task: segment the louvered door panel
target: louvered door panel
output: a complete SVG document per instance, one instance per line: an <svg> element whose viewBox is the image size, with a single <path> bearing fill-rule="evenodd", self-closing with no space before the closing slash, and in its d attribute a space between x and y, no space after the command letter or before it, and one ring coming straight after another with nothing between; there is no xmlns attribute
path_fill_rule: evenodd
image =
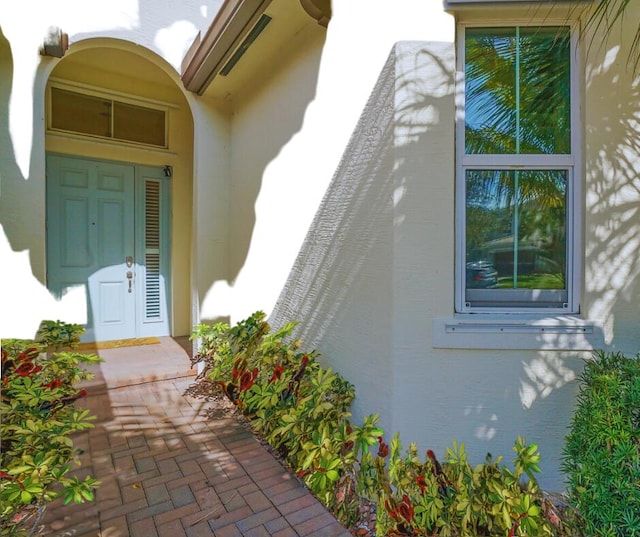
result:
<svg viewBox="0 0 640 537"><path fill-rule="evenodd" d="M139 303L138 314L138 332L140 337L170 335L170 249L170 202L171 182L164 174L162 168L141 166L138 169L138 191L139 201L138 205L139 223L137 239L137 249L136 276L138 280L137 290Z"/></svg>
<svg viewBox="0 0 640 537"><path fill-rule="evenodd" d="M144 294L144 316L146 321L155 320L161 320L162 316L161 259L161 246L162 242L161 229L161 186L159 182L151 179L145 179L145 243L144 262L146 271Z"/></svg>

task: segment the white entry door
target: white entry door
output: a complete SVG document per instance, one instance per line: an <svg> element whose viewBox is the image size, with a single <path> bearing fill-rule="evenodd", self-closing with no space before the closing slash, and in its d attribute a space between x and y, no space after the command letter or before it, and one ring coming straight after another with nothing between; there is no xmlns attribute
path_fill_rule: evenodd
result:
<svg viewBox="0 0 640 537"><path fill-rule="evenodd" d="M61 296L71 287L81 286L85 288L87 299L87 323L83 340L94 341L135 338L141 335L169 335L166 293L166 255L164 255L161 186L160 178L153 178L153 169L145 168L147 173L138 178L140 168L133 165L91 160L58 155L47 155L47 280L49 289L57 296ZM151 231L149 240L145 228L145 224ZM147 192L152 199L146 203ZM137 253L142 259L138 262Z"/></svg>

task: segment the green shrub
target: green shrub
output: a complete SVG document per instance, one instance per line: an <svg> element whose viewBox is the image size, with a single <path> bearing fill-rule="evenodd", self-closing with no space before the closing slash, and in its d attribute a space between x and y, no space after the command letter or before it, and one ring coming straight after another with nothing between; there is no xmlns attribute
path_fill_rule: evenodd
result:
<svg viewBox="0 0 640 537"><path fill-rule="evenodd" d="M41 323L36 335L36 339L38 343L45 346L48 351L55 351L63 349L72 349L77 347L80 342L80 337L83 333L84 329L81 325L68 323L57 320L57 321L46 320Z"/></svg>
<svg viewBox="0 0 640 537"><path fill-rule="evenodd" d="M0 456L1 536L27 535L31 524L31 534L49 502L59 496L63 497L65 503L80 503L93 499L93 489L99 483L89 476L82 481L67 475L77 457L70 434L92 427L90 411L74 407L74 402L86 395L86 391L75 388L75 384L91 376L80 365L100 361L96 356L69 352L58 352L54 349L76 345L79 327L58 322L44 322L37 340L2 340L2 376L0 410L2 417L0 428L1 449Z"/></svg>
<svg viewBox="0 0 640 537"><path fill-rule="evenodd" d="M592 536L640 536L640 354L633 358L617 353L597 352L592 360L588 360L580 377L577 405L566 440L562 458L562 467L568 476L568 492L570 500L582 519L582 534Z"/></svg>
<svg viewBox="0 0 640 537"><path fill-rule="evenodd" d="M397 434L387 450L383 442L376 458L366 458L363 462L377 468L377 476L372 484L377 491L377 522L376 531L378 535L432 535L464 537L481 536L549 536L562 534L562 524L550 501L544 497L535 478L540 458L536 444L527 444L523 438L518 438L513 449L516 454L513 469L501 464L502 457L493 458L488 454L484 463L473 466L469 463L464 445L454 442L447 450L444 461L440 463L432 451L428 449L423 460L419 455L415 444L411 444L404 455ZM380 461L388 452L388 462Z"/></svg>
<svg viewBox="0 0 640 537"><path fill-rule="evenodd" d="M463 445L454 442L441 465L431 450L422 461L412 443L404 456L397 434L387 446L376 414L365 417L361 425L351 424L350 406L355 396L354 387L338 374L318 365L316 351L307 353L300 350L301 343L291 337L295 322L271 333L263 312L258 312L233 327L224 323L197 326L191 338L200 340L200 348L194 360L204 366L198 382L218 387L250 421L256 432L280 453L293 470L346 527L354 527L367 507L376 511L376 535L525 536L562 535L563 527L555 508L540 490L535 478L540 457L536 446L519 438L513 447L516 453L513 470L487 455L486 463L471 467ZM201 387L195 393L207 395L207 386Z"/></svg>
<svg viewBox="0 0 640 537"><path fill-rule="evenodd" d="M353 386L332 370L321 368L316 359L317 353L300 351L300 341L290 338L296 323L290 323L271 334L263 312L256 312L252 316L232 327L225 323L197 326L191 338L199 338L201 346L194 360L204 366L199 378L213 383L249 418L255 431L277 451L325 505L340 512L346 517L354 510L346 509L347 495L343 494L343 501L336 502L336 487L349 487L350 480L345 476L352 475L357 453L376 443L376 439L383 431L376 427L377 418L369 417L361 427L353 429L349 422L351 404L355 395Z"/></svg>

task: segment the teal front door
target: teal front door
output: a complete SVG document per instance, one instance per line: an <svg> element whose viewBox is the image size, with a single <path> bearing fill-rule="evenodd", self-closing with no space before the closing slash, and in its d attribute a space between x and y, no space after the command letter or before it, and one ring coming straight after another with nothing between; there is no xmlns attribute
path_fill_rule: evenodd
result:
<svg viewBox="0 0 640 537"><path fill-rule="evenodd" d="M87 323L83 340L100 341L169 334L168 309L168 229L167 188L160 169L57 155L47 155L47 281L49 290L60 298L71 288L79 286L85 288L87 300Z"/></svg>

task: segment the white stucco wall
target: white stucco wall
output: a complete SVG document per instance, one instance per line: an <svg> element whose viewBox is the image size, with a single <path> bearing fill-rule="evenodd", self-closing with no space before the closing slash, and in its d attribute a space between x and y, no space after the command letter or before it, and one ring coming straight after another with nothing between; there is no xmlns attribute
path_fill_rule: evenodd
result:
<svg viewBox="0 0 640 537"><path fill-rule="evenodd" d="M311 224L291 273L269 320L276 327L292 319L302 321L296 333L309 347L319 350L324 356L323 361L356 385L359 395L354 405L354 411L360 416L377 412L385 425L392 423L395 369L392 357L394 350L393 298L395 199L394 167L395 163L394 129L396 72L395 54L391 54L383 67L375 87Z"/></svg>
<svg viewBox="0 0 640 537"><path fill-rule="evenodd" d="M228 319L229 310L219 307L218 301L212 301L211 296L220 294L224 297L228 296L227 287L229 268L230 243L229 236L231 224L230 211L230 129L228 111L219 103L200 98L191 97L196 134L194 152L194 184L193 189L194 203L191 218L193 227L192 246L192 269L193 293L191 298L192 310L191 319L195 322Z"/></svg>
<svg viewBox="0 0 640 537"><path fill-rule="evenodd" d="M232 321L238 321L258 309L269 311L273 308L321 200L336 169L364 106L394 43L400 39L453 38L453 19L442 12L441 5L402 0L389 9L367 13L367 2L334 2L332 22L327 30L311 23L287 45L287 60L278 64L278 58L269 58L275 69L265 80L257 80L251 92L233 101L231 127L231 174L230 213L233 223L230 229L229 281L216 283L206 298L202 310L205 319L224 316L227 311ZM358 38L354 39L353 27L357 27ZM297 4L288 9L301 9Z"/></svg>
<svg viewBox="0 0 640 537"><path fill-rule="evenodd" d="M587 317L603 319L606 342L610 348L629 353L640 353L640 125L638 121L638 110L640 106L640 68L635 70L629 60L634 36L640 23L640 3L630 1L622 24L615 27L608 38L599 33L590 32L584 37L588 53L585 63L585 209L585 300Z"/></svg>
<svg viewBox="0 0 640 537"><path fill-rule="evenodd" d="M443 350L433 348L431 319L452 314L454 237L454 148L453 43L399 42L392 49L309 231L284 289L269 321L276 326L293 319L302 321L296 335L323 355L323 361L356 385L357 397L353 410L357 420L370 413L378 413L389 436L398 431L405 446L415 441L421 450L431 448L442 454L453 438L466 444L471 456L481 461L487 451L509 455L513 441L521 434L542 447L545 485L559 489L558 457L575 394L569 385L581 363L577 355L540 354L532 351Z"/></svg>
<svg viewBox="0 0 640 537"><path fill-rule="evenodd" d="M322 170L329 174L323 144L317 144L317 132L311 130L311 137L303 135L315 95L325 30L304 14L305 31L295 34L282 54L266 59L272 66L267 77L254 78L249 86L230 98L229 144L227 155L230 180L228 206L229 221L228 238L227 277L214 283L202 303L201 316L206 321L226 316L237 322L259 309L267 311L272 307L285 280L296 254L313 213L310 208L317 204L325 189ZM293 5L288 8L303 11L299 5Z"/></svg>
<svg viewBox="0 0 640 537"><path fill-rule="evenodd" d="M584 289L581 318L595 326L588 341L562 336L529 342L494 339L495 348L478 338L478 348L443 348L434 342L434 319L453 316L454 292L454 20L436 3L403 3L403 24L396 34L391 10L376 13L357 2L335 2L335 15L328 32L315 102L332 126L323 131L344 144L345 130L352 137L335 169L322 200L307 233L283 291L269 318L273 325L300 319L297 335L321 352L324 361L357 385L356 418L376 411L389 435L400 432L403 443L416 442L421 450L431 448L442 454L453 438L466 444L472 460L482 461L487 451L510 458L512 445L518 434L539 445L542 455L542 485L555 491L564 488L559 459L575 402L576 380L590 351L581 351L593 343L629 353L640 351L639 260L640 220L638 133L638 82L625 63L632 37L617 44L618 28L601 49L586 44L603 42L602 36L585 36L583 116L585 137ZM381 144L373 141L378 133L386 131L383 96L389 80L389 66L382 67L389 56L395 72L393 135L385 135ZM346 111L340 117L323 99L338 90ZM638 7L633 7L622 35L632 36L638 23ZM320 135L320 123L305 123L301 136ZM370 165L363 148L369 146L382 161L381 166ZM325 137L327 157L334 155L332 142ZM519 12L520 21L535 16L530 12ZM359 27L357 41L346 29Z"/></svg>

